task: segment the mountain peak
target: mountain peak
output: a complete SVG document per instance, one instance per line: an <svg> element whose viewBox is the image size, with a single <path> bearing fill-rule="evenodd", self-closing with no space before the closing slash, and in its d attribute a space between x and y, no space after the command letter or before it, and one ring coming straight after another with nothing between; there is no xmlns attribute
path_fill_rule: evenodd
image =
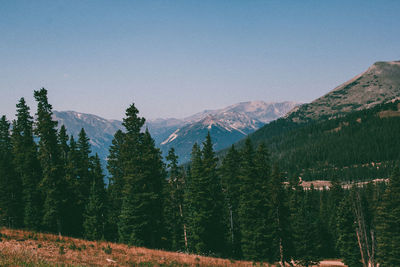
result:
<svg viewBox="0 0 400 267"><path fill-rule="evenodd" d="M305 104L296 109L292 110L287 116L294 121L300 121L308 119L315 119L321 117L333 117L340 116L346 113L353 111L370 108L378 104L385 103L400 96L400 61L390 61L388 62L377 62L372 65L364 72L356 76L350 80L340 85L325 95L308 104Z"/></svg>

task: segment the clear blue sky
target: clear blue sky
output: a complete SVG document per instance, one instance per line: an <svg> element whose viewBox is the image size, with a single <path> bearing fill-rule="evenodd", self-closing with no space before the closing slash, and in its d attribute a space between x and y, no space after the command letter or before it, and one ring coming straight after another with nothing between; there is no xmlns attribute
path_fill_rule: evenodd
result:
<svg viewBox="0 0 400 267"><path fill-rule="evenodd" d="M41 1L0 0L0 113L13 117L16 102L23 95L34 111L33 90L45 87L49 90L50 101L56 110L72 110L97 114L106 118L121 119L128 105L133 101L146 118L167 117L182 117L204 109L223 107L238 102L252 100L277 101L289 100L300 101L310 101L324 94L336 86L368 68L374 61L400 60L400 1L395 0L369 1L245 1L223 0L203 1L115 1L58 0Z"/></svg>

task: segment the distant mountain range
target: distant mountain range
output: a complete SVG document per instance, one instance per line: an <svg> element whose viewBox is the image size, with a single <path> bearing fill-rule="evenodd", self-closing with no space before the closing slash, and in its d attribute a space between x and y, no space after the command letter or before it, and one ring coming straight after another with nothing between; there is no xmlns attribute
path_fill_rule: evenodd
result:
<svg viewBox="0 0 400 267"><path fill-rule="evenodd" d="M170 148L174 147L176 152L180 159L181 163L190 160L190 153L194 143L202 144L208 131L210 132L214 145L214 150L219 150L227 147L248 135L267 123L285 115L289 111L295 107L299 103L292 102L272 103L268 103L261 101L254 101L250 102L244 102L229 106L222 109L205 111L184 119L186 123L181 127L177 129L167 138L159 144L164 156Z"/></svg>
<svg viewBox="0 0 400 267"><path fill-rule="evenodd" d="M232 144L267 123L286 114L290 110L298 104L294 102L270 103L266 103L262 101L254 101L252 102L245 102L236 104L223 109L213 110L206 110L185 118L181 119L170 118L166 119L159 119L146 121L145 127L147 127L155 140L156 144L165 156L171 147L175 148L177 153L180 158L180 162L184 162L190 159L190 152L194 142L201 143L209 130L214 141L216 150L222 149ZM123 129L122 122L117 120L108 120L95 115L82 113L74 111L54 111L54 119L59 122L59 127L64 124L69 134L77 138L80 130L84 128L91 142L93 153L97 153L104 162L108 155L108 149L112 142L114 133L119 129Z"/></svg>

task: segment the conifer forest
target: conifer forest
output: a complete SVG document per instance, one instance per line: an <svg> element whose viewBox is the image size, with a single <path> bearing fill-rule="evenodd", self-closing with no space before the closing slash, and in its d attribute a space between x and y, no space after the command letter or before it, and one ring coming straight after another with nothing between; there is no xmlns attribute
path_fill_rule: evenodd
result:
<svg viewBox="0 0 400 267"><path fill-rule="evenodd" d="M339 258L348 266L400 266L400 170L392 163L388 180L343 186L342 178L333 176L329 188L302 187L292 158L274 157L270 151L274 140L268 143L254 142L248 137L240 146L232 146L221 156L214 151L212 135L208 134L202 143L193 145L190 164L181 165L173 147L164 160L149 131L144 127L145 121L133 103L127 108L123 122L124 129L115 133L107 160L107 178L98 155L92 153L90 140L82 127L78 137L69 136L64 126L58 127L52 117L53 111L48 99L47 90L43 88L34 92L37 108L36 114L31 114L30 108L22 97L16 105L16 118L12 122L2 115L0 122L0 224L5 227L51 233L94 240L105 240L150 248L199 254L241 260L305 266L311 266L324 259ZM298 160L307 152L298 150L296 155ZM277 155L279 147L273 147L273 152Z"/></svg>

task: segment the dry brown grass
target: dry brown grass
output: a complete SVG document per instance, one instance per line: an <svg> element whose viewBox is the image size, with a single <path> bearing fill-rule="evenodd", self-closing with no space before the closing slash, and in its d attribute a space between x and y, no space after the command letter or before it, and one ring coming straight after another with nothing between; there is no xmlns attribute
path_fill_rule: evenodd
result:
<svg viewBox="0 0 400 267"><path fill-rule="evenodd" d="M130 247L126 245L106 242L96 242L67 237L62 237L61 241L57 235L40 233L36 233L20 230L13 230L1 228L2 240L0 243L0 266L253 266L253 262L237 261L180 253L169 252L158 250L154 250L138 247Z"/></svg>
<svg viewBox="0 0 400 267"><path fill-rule="evenodd" d="M2 242L0 242L0 266L274 266L246 261L238 261L187 254L154 250L138 247L130 247L126 245L106 242L94 241L88 241L80 239L65 237L59 239L58 235L31 232L22 230L13 230L4 228L0 229ZM322 266L344 266L342 265L330 265L319 265Z"/></svg>

